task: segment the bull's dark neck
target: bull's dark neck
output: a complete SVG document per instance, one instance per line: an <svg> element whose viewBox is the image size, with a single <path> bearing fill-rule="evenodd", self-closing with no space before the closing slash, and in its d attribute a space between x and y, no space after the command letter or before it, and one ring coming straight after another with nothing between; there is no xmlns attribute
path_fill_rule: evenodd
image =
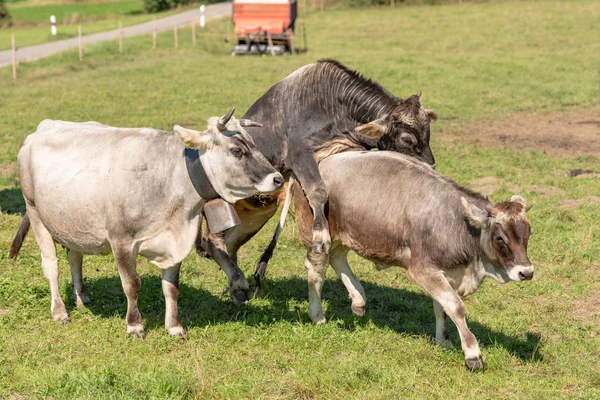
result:
<svg viewBox="0 0 600 400"><path fill-rule="evenodd" d="M312 79L318 85L313 89L324 88L330 93L325 97L338 99L339 103L344 107L346 116L357 123L366 123L377 119L393 110L398 99L379 84L346 67L335 60L322 60L317 63ZM339 118L339 110L329 110L338 113L334 118Z"/></svg>

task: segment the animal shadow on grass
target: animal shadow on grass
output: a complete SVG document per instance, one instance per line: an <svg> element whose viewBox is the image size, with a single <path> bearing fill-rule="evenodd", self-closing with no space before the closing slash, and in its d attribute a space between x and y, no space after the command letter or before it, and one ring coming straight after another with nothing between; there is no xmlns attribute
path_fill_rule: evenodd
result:
<svg viewBox="0 0 600 400"><path fill-rule="evenodd" d="M295 323L311 323L305 310L297 308L308 301L307 280L295 277L270 281L265 291L268 302L252 300L247 305L237 306L226 296L216 296L208 290L188 285L183 275L180 284L179 309L182 324L186 329L236 321L255 327L265 326L284 321ZM370 321L379 327L391 329L396 332L433 338L435 331L435 320L431 298L421 293L383 286L375 283L363 282L367 297L367 307L365 317L359 318L352 314L346 289L339 280L326 279L323 289L323 300L328 303L326 314L330 322L343 329L354 330L358 327L364 327ZM510 354L528 362L544 360L540 350L540 334L527 332L526 339L519 339L491 329L475 321L467 321L470 329L474 333L482 347L497 345L504 347ZM86 281L92 303L88 306L92 313L108 318L118 314L124 321L126 309L126 298L122 290L120 279L116 276ZM165 307L160 276L141 275L142 289L138 302L144 321L146 331L164 329L164 317ZM461 351L458 334L451 320L447 321L456 351Z"/></svg>
<svg viewBox="0 0 600 400"><path fill-rule="evenodd" d="M25 211L25 205L21 189L19 188L12 188L8 189L4 189L0 190L0 209L3 213L12 214L17 214L24 215Z"/></svg>
<svg viewBox="0 0 600 400"><path fill-rule="evenodd" d="M355 317L350 310L350 301L343 285L339 281L327 280L324 285L322 298L330 302L327 312L329 318L336 317L342 321L345 329L354 330L357 326L363 326L369 321L380 327L388 328L400 333L423 336L429 336L433 342L435 335L435 317L433 309L433 301L427 294L401 289L388 287L369 282L362 282L366 294L367 302L365 317L361 318ZM510 354L528 362L543 360L543 356L540 352L540 344L541 336L537 333L527 332L525 340L492 330L484 325L467 319L467 324L482 348L493 345L499 345L505 348ZM457 351L461 352L460 339L454 323L448 318L448 326L451 339Z"/></svg>

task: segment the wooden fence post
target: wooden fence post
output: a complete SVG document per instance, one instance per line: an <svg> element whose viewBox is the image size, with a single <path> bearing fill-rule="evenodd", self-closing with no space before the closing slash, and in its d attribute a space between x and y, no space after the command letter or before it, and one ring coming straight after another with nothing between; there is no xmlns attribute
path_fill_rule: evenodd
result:
<svg viewBox="0 0 600 400"><path fill-rule="evenodd" d="M83 53L82 34L82 29L81 25L78 25L78 29L79 45L79 60L82 61L83 61Z"/></svg>
<svg viewBox="0 0 600 400"><path fill-rule="evenodd" d="M266 32L267 35L268 45L270 49L270 54L273 56L275 56L275 51L273 45L272 39L270 33L268 32Z"/></svg>
<svg viewBox="0 0 600 400"><path fill-rule="evenodd" d="M390 0L390 4L393 9L395 6L395 1L394 0Z"/></svg>
<svg viewBox="0 0 600 400"><path fill-rule="evenodd" d="M193 22L191 26L192 34L192 43L195 48L196 45L196 24L194 23Z"/></svg>
<svg viewBox="0 0 600 400"><path fill-rule="evenodd" d="M119 21L119 53L123 53L123 28L122 23L123 22Z"/></svg>
<svg viewBox="0 0 600 400"><path fill-rule="evenodd" d="M178 32L177 25L174 25L173 29L174 39L174 45L175 49L178 49Z"/></svg>
<svg viewBox="0 0 600 400"><path fill-rule="evenodd" d="M152 48L155 49L156 49L157 45L157 33L156 24L156 20L154 19L153 29L152 38L153 36L153 41Z"/></svg>
<svg viewBox="0 0 600 400"><path fill-rule="evenodd" d="M12 69L13 81L15 81L15 83L17 79L16 64L16 51L15 34L13 33L11 37L12 57Z"/></svg>

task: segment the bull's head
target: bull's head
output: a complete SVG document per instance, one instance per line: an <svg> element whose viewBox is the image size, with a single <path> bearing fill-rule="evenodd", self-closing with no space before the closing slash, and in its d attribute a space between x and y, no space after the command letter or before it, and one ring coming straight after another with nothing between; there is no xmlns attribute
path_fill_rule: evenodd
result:
<svg viewBox="0 0 600 400"><path fill-rule="evenodd" d="M400 100L394 110L389 114L377 120L359 126L355 129L360 135L378 139L377 147L381 150L389 150L399 152L416 158L435 167L435 160L430 147L430 123L434 122L437 118L435 111L423 108L421 102L421 91L405 100Z"/></svg>
<svg viewBox="0 0 600 400"><path fill-rule="evenodd" d="M232 203L259 193L270 193L280 188L284 182L282 175L272 166L256 146L251 136L245 131L244 127L255 126L263 126L259 123L244 119L238 120L233 118L234 108L228 113L221 117L213 117L208 120L208 129L202 133L176 125L172 128L186 146L198 150L201 162L211 183L218 194L225 200Z"/></svg>
<svg viewBox="0 0 600 400"><path fill-rule="evenodd" d="M534 272L534 268L527 256L527 247L531 229L526 217L526 213L529 209L521 196L513 195L510 201L487 206L484 210L462 198L461 200L467 220L471 226L481 231L480 241L483 252L483 258L486 274L502 284L510 281L519 281L532 279Z"/></svg>

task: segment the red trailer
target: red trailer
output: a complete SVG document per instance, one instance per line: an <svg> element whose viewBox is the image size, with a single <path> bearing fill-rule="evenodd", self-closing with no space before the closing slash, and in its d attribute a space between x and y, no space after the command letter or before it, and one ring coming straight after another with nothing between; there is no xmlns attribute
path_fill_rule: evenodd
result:
<svg viewBox="0 0 600 400"><path fill-rule="evenodd" d="M237 43L232 53L233 55L248 54L283 54L292 52L292 35L297 14L297 0L233 0L233 11L232 16Z"/></svg>

